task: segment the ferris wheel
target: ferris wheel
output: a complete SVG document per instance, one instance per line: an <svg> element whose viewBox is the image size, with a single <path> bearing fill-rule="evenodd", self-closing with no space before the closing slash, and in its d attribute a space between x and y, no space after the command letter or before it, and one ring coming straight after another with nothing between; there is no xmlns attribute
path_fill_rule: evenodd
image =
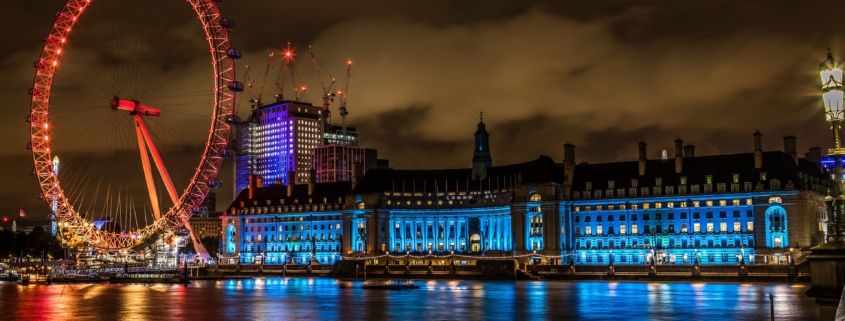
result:
<svg viewBox="0 0 845 321"><path fill-rule="evenodd" d="M243 84L234 79L234 60L241 57L240 51L229 46L228 31L234 28L233 21L221 17L217 6L223 0L186 0L192 11L188 11L183 1L167 0L130 1L68 0L56 15L49 34L42 38L44 43L40 59L32 63L36 70L31 95L31 110L27 120L30 124L31 140L27 146L32 152L35 176L41 187L39 198L46 200L53 210L63 242L69 245L115 250L137 248L182 232L190 232L198 254L208 256L187 220L196 212L204 210L202 204L210 190L223 185L217 177L223 159L233 154L226 149L231 122L235 119L233 108L235 93L243 90ZM63 159L59 173L56 155Z"/></svg>

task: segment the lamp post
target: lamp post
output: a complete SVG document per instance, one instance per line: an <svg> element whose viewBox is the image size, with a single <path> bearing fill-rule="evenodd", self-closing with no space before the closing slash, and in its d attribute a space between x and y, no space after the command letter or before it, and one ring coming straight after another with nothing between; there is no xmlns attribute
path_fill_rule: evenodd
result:
<svg viewBox="0 0 845 321"><path fill-rule="evenodd" d="M842 187L843 173L842 159L845 154L845 149L841 148L840 129L840 123L843 117L843 75L842 64L833 58L829 51L827 59L820 64L819 69L822 84L821 89L826 121L830 123L833 135L834 147L827 152L834 161L834 188L825 199L828 215L828 229L827 242L833 242L843 241L843 207L845 200Z"/></svg>

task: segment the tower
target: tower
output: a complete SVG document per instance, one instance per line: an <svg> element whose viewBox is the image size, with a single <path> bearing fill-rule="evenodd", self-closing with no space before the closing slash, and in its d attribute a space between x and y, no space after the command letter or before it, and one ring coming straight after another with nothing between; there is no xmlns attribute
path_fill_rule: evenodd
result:
<svg viewBox="0 0 845 321"><path fill-rule="evenodd" d="M475 140L473 157L472 178L480 180L487 178L487 169L492 167L492 160L489 147L489 134L486 130L486 126L483 122L483 111L480 115L480 121L478 125L477 130L475 133Z"/></svg>

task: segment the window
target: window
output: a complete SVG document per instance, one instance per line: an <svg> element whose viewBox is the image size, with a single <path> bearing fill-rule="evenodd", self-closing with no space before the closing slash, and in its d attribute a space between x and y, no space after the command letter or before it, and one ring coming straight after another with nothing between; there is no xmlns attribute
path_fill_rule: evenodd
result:
<svg viewBox="0 0 845 321"><path fill-rule="evenodd" d="M737 173L733 173L732 176L732 183L739 183L739 174Z"/></svg>
<svg viewBox="0 0 845 321"><path fill-rule="evenodd" d="M678 187L679 193L680 194L686 194L687 192L687 187L686 185L682 185Z"/></svg>
<svg viewBox="0 0 845 321"><path fill-rule="evenodd" d="M590 191L584 191L584 199L590 199L590 193L591 195Z"/></svg>
<svg viewBox="0 0 845 321"><path fill-rule="evenodd" d="M636 196L636 188L632 187L628 189L630 190L629 191L628 196Z"/></svg>
<svg viewBox="0 0 845 321"><path fill-rule="evenodd" d="M753 211L751 210L747 210L746 213L746 217L750 218L753 217Z"/></svg>
<svg viewBox="0 0 845 321"><path fill-rule="evenodd" d="M738 199L733 199L732 201L732 205L736 206L740 205L740 200Z"/></svg>
<svg viewBox="0 0 845 321"><path fill-rule="evenodd" d="M744 191L751 191L751 182L744 182Z"/></svg>
<svg viewBox="0 0 845 321"><path fill-rule="evenodd" d="M734 212L733 210L733 218L740 218L740 212L735 210Z"/></svg>
<svg viewBox="0 0 845 321"><path fill-rule="evenodd" d="M706 202L706 206L711 207L713 206L713 201L711 200L707 200Z"/></svg>
<svg viewBox="0 0 845 321"><path fill-rule="evenodd" d="M613 189L607 189L605 192L606 197L611 198L613 197Z"/></svg>
<svg viewBox="0 0 845 321"><path fill-rule="evenodd" d="M586 233L584 234L588 235L591 235L592 233L591 227L590 226L586 226L588 227L585 227L585 231Z"/></svg>
<svg viewBox="0 0 845 321"><path fill-rule="evenodd" d="M638 180L636 179L632 179L631 182L631 186L634 188L638 187Z"/></svg>
<svg viewBox="0 0 845 321"><path fill-rule="evenodd" d="M573 194L573 199L579 199L580 197L580 192L576 191L574 191Z"/></svg>
<svg viewBox="0 0 845 321"><path fill-rule="evenodd" d="M638 226L635 224L631 226L631 232L634 234L638 234Z"/></svg>
<svg viewBox="0 0 845 321"><path fill-rule="evenodd" d="M727 217L726 212L727 211L720 211L720 213L719 217L721 218L725 218Z"/></svg>
<svg viewBox="0 0 845 321"><path fill-rule="evenodd" d="M727 232L727 223L725 222L720 222L720 232Z"/></svg>
<svg viewBox="0 0 845 321"><path fill-rule="evenodd" d="M687 225L686 224L682 224L681 227L681 233L686 233L688 232L687 227Z"/></svg>
<svg viewBox="0 0 845 321"><path fill-rule="evenodd" d="M747 221L747 226L746 230L747 232L751 232L755 229L754 228L753 222L749 221L748 223Z"/></svg>
<svg viewBox="0 0 845 321"><path fill-rule="evenodd" d="M603 226L599 225L596 227L596 231L597 235L601 235L602 233L602 227Z"/></svg>
<svg viewBox="0 0 845 321"><path fill-rule="evenodd" d="M661 195L661 187L653 187L653 195L657 195L657 196Z"/></svg>
<svg viewBox="0 0 845 321"><path fill-rule="evenodd" d="M581 227L579 226L575 228L575 231L576 235L581 235Z"/></svg>
<svg viewBox="0 0 845 321"><path fill-rule="evenodd" d="M667 186L665 187L666 191L666 195L673 195L674 193L674 187L672 186Z"/></svg>
<svg viewBox="0 0 845 321"><path fill-rule="evenodd" d="M667 219L672 220L674 219L674 213L668 213Z"/></svg>
<svg viewBox="0 0 845 321"><path fill-rule="evenodd" d="M721 183L717 184L717 192L722 193L724 193L726 190L726 185L724 183Z"/></svg>
<svg viewBox="0 0 845 321"><path fill-rule="evenodd" d="M687 207L687 203L686 201L682 201L681 203L680 201L680 207L683 208Z"/></svg>
<svg viewBox="0 0 845 321"><path fill-rule="evenodd" d="M680 179L680 184L682 185L686 185L687 183L687 177L685 176L681 176Z"/></svg>
<svg viewBox="0 0 845 321"><path fill-rule="evenodd" d="M708 222L707 225L707 232L710 233L714 232L714 227L712 222Z"/></svg>
<svg viewBox="0 0 845 321"><path fill-rule="evenodd" d="M741 230L741 226L740 222L734 222L733 227L733 232L740 232Z"/></svg>
<svg viewBox="0 0 845 321"><path fill-rule="evenodd" d="M687 213L683 212L681 213L680 214L680 218L683 219L687 219Z"/></svg>
<svg viewBox="0 0 845 321"><path fill-rule="evenodd" d="M662 214L660 213L658 213L655 215L656 219L657 220L662 220Z"/></svg>
<svg viewBox="0 0 845 321"><path fill-rule="evenodd" d="M538 202L541 201L541 195L537 193L534 193L530 195L530 201L534 202ZM585 198L590 198L587 196L589 192L585 192Z"/></svg>
<svg viewBox="0 0 845 321"><path fill-rule="evenodd" d="M704 187L704 193L712 193L712 185L708 184L705 184Z"/></svg>
<svg viewBox="0 0 845 321"><path fill-rule="evenodd" d="M660 187L662 186L662 178L655 178L655 186Z"/></svg>
<svg viewBox="0 0 845 321"><path fill-rule="evenodd" d="M650 208L650 204L648 203L643 203L643 209L648 209Z"/></svg>
<svg viewBox="0 0 845 321"><path fill-rule="evenodd" d="M615 181L611 180L609 181L608 182L608 188L612 189L615 188Z"/></svg>
<svg viewBox="0 0 845 321"><path fill-rule="evenodd" d="M739 192L739 184L731 184L731 192Z"/></svg>
<svg viewBox="0 0 845 321"><path fill-rule="evenodd" d="M696 233L700 233L700 223L694 223L693 226L693 231Z"/></svg>
<svg viewBox="0 0 845 321"><path fill-rule="evenodd" d="M648 213L644 213L646 214L643 214L643 219L646 220L650 220L650 215Z"/></svg>
<svg viewBox="0 0 845 321"><path fill-rule="evenodd" d="M705 179L707 185L712 185L713 183L713 176L711 175L707 175L706 174Z"/></svg>
<svg viewBox="0 0 845 321"><path fill-rule="evenodd" d="M625 195L625 189L621 188L618 188L617 191L617 196L620 197L624 197Z"/></svg>
<svg viewBox="0 0 845 321"><path fill-rule="evenodd" d="M753 205L753 200L749 198L750 199L746 199L746 205Z"/></svg>
<svg viewBox="0 0 845 321"><path fill-rule="evenodd" d="M595 193L595 198L597 198L597 199L602 197L602 191L600 190L596 190Z"/></svg>
<svg viewBox="0 0 845 321"><path fill-rule="evenodd" d="M762 181L766 181L767 179L767 173L765 172L760 172L760 180Z"/></svg>
<svg viewBox="0 0 845 321"><path fill-rule="evenodd" d="M585 185L585 189L590 190L592 189L592 183L590 182L586 182Z"/></svg>
<svg viewBox="0 0 845 321"><path fill-rule="evenodd" d="M578 206L574 207L574 211L577 212L581 211L580 210L580 208L581 207Z"/></svg>
<svg viewBox="0 0 845 321"><path fill-rule="evenodd" d="M780 189L780 181L776 179L772 179L770 183L770 189L777 190L775 189Z"/></svg>
<svg viewBox="0 0 845 321"><path fill-rule="evenodd" d="M692 194L696 194L699 193L699 186L697 185L692 185L691 188L691 192Z"/></svg>
<svg viewBox="0 0 845 321"><path fill-rule="evenodd" d="M699 207L700 205L700 201L693 201L693 206L695 207Z"/></svg>
<svg viewBox="0 0 845 321"><path fill-rule="evenodd" d="M620 234L626 234L626 227L625 225L621 225L620 224L619 229Z"/></svg>
<svg viewBox="0 0 845 321"><path fill-rule="evenodd" d="M647 196L649 195L648 188L646 187L644 187L640 189L641 196Z"/></svg>

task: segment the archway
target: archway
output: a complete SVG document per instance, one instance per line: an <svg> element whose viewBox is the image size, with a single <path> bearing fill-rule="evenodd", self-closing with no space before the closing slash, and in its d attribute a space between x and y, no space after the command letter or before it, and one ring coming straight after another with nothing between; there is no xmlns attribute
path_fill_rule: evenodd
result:
<svg viewBox="0 0 845 321"><path fill-rule="evenodd" d="M476 234L473 234L470 239L470 252L473 253L477 253L481 251L481 239L480 235Z"/></svg>

